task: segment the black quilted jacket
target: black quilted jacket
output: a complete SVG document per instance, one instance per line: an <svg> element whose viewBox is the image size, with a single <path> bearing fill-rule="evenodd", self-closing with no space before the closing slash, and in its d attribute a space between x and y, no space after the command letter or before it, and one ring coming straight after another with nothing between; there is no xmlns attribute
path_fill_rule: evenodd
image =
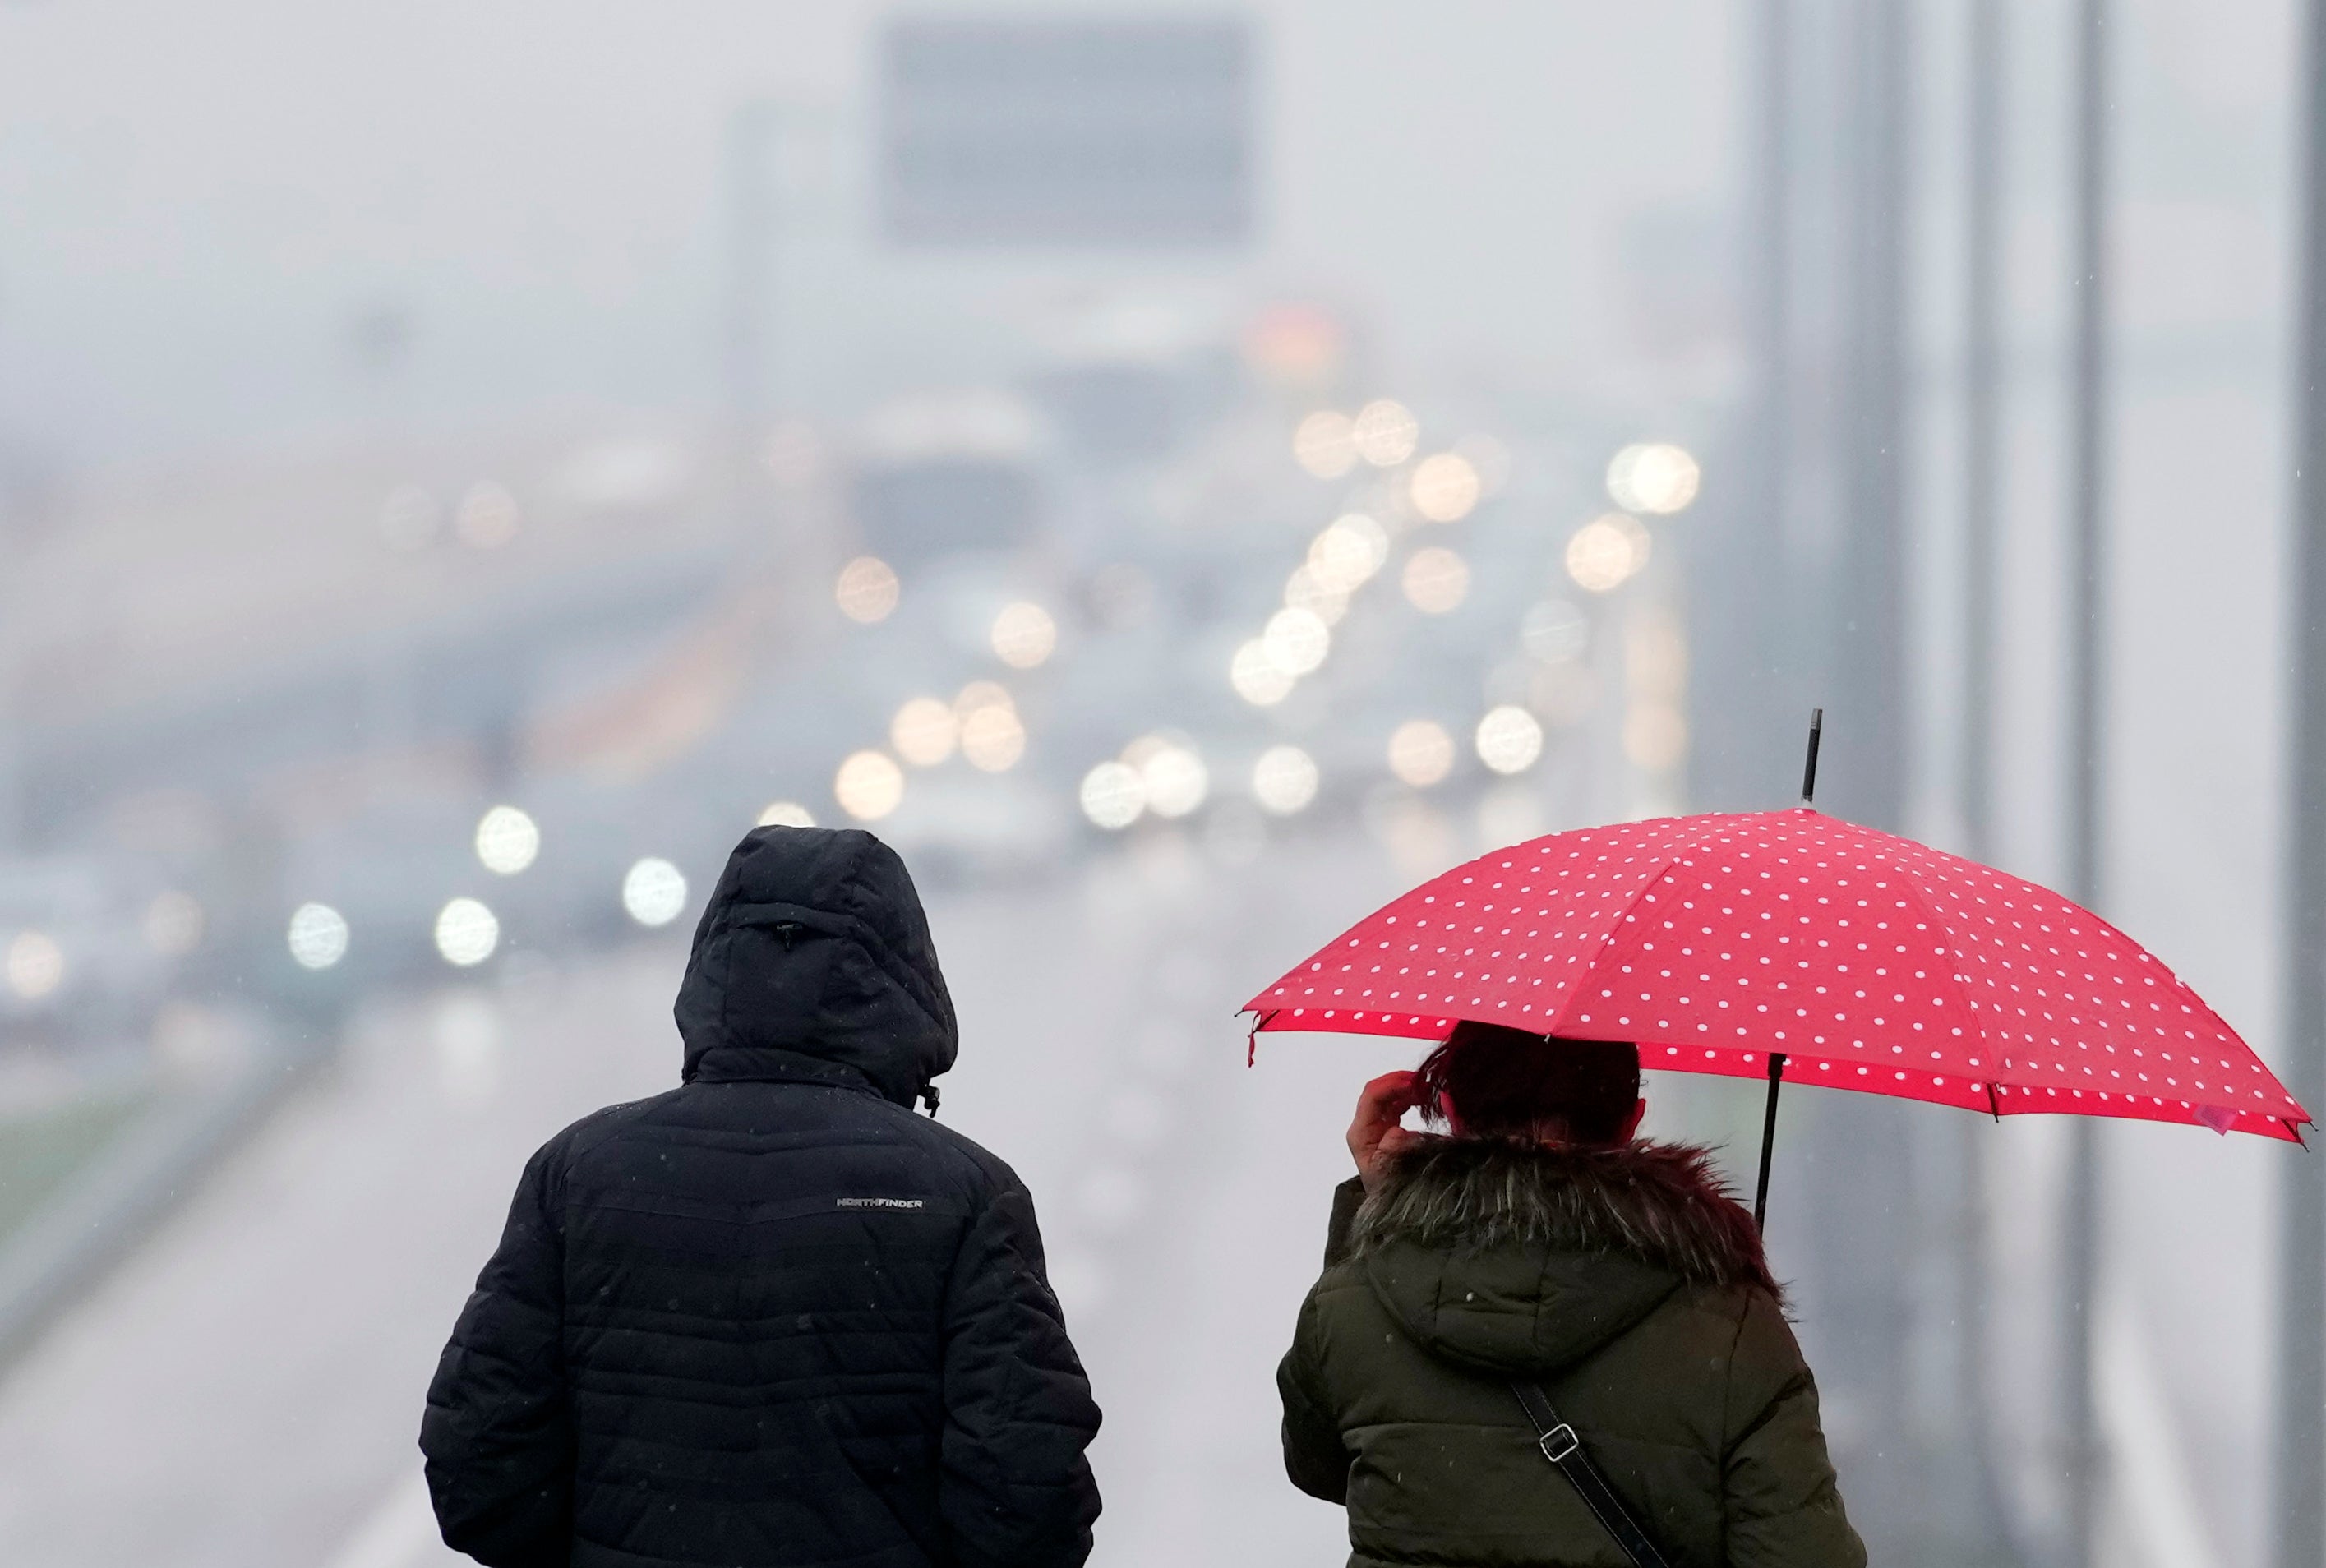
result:
<svg viewBox="0 0 2326 1568"><path fill-rule="evenodd" d="M666 1565L1030 1568L1083 1563L1100 1503L1084 1453L1100 1417L1049 1288L1029 1195L1006 1164L908 1106L956 1053L955 1021L920 906L901 861L869 833L767 827L750 833L732 857L702 917L675 1012L685 1046L683 1086L659 1097L600 1111L553 1137L525 1169L502 1241L461 1315L430 1390L420 1444L445 1542L488 1565L663 1568Z"/></svg>

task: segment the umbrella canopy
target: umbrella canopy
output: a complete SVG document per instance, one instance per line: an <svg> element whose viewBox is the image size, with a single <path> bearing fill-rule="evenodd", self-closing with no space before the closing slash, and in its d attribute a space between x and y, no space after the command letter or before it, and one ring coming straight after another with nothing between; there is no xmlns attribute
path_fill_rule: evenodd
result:
<svg viewBox="0 0 2326 1568"><path fill-rule="evenodd" d="M1463 1018L1569 1037L1636 1041L1644 1068L1820 1084L1953 1105L1997 1115L2054 1111L2193 1124L2292 1140L2310 1118L2243 1040L2162 962L2105 922L2057 894L1971 861L1803 809L1644 821L1552 835L1481 857L1422 885L1358 923L1250 1000L1257 1031L1298 1030L1442 1038Z"/></svg>

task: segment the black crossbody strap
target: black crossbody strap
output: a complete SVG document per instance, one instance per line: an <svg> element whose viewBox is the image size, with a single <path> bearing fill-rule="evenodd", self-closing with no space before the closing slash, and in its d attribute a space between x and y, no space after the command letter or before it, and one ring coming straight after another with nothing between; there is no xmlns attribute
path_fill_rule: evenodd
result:
<svg viewBox="0 0 2326 1568"><path fill-rule="evenodd" d="M1511 1386L1537 1432L1540 1450L1571 1482L1590 1510L1638 1568L1670 1568L1667 1561L1634 1520L1588 1456L1573 1427L1560 1419L1544 1390L1537 1384L1514 1381Z"/></svg>

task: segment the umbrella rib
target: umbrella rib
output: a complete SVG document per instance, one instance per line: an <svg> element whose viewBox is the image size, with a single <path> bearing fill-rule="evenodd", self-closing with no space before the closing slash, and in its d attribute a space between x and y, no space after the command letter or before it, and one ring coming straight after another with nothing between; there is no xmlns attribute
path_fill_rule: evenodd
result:
<svg viewBox="0 0 2326 1568"><path fill-rule="evenodd" d="M1681 850L1695 848L1698 834L1715 820L1707 817L1700 826L1691 826L1681 841L1642 886L1622 910L1614 916L1606 933L1600 941L1601 951L1613 939L1623 924L1633 916L1652 889L1669 877L1674 860ZM1574 993L1570 992L1568 1001L1561 1004L1558 1013L1563 1016L1574 1000ZM1597 954L1594 953L1593 963L1586 967L1583 978L1586 979L1596 964ZM1556 1016L1547 1022L1555 1024L1560 1020Z"/></svg>
<svg viewBox="0 0 2326 1568"><path fill-rule="evenodd" d="M1910 880L1931 923L1944 937L1955 979L1968 1003L1975 996L1971 979L1964 971L1962 962L1968 950L1957 941L1951 925L1931 903L1918 875L1878 849L1872 850ZM2199 1016L2234 1040L2242 1040L2211 1006L2181 976L2166 970L2174 995L2195 1008ZM2098 913L2063 898L2060 900L2074 914L2092 923L2103 934L2116 938L2135 951L2146 954L2146 948ZM1994 1078L1996 1070L1992 1065L1985 1070L1991 1113L1999 1123L2000 1113ZM1983 1046L1987 1041L1976 1002L1970 1002L1974 1023L1980 1027L1979 1041ZM2040 894L2049 894L2038 885L2025 884ZM1986 868L2003 877L2011 876L1994 868ZM2285 1093L2282 1081L2277 1081L2281 1092ZM2117 1090L2125 1094L2130 1099L2130 1090ZM2010 878L2024 883L2024 878Z"/></svg>
<svg viewBox="0 0 2326 1568"><path fill-rule="evenodd" d="M1868 850L1910 885L1928 922L1941 934L1949 962L1949 970L1969 1012L1973 1026L1979 1031L1976 1043L1985 1054L1986 1034L1974 997L1973 980L1964 970L1967 948L1958 941L1951 926L1939 910L1923 884L1919 872L1877 846ZM1982 1070L1992 1117L1999 1123L2000 1114L1993 1066Z"/></svg>

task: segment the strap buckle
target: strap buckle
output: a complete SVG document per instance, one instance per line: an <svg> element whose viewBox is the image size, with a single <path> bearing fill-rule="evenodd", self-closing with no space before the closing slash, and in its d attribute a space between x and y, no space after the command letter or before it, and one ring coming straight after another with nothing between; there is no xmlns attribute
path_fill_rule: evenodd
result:
<svg viewBox="0 0 2326 1568"><path fill-rule="evenodd" d="M1555 1464L1561 1463L1581 1448L1579 1439L1571 1425L1563 1423L1540 1435L1539 1444L1546 1458Z"/></svg>

